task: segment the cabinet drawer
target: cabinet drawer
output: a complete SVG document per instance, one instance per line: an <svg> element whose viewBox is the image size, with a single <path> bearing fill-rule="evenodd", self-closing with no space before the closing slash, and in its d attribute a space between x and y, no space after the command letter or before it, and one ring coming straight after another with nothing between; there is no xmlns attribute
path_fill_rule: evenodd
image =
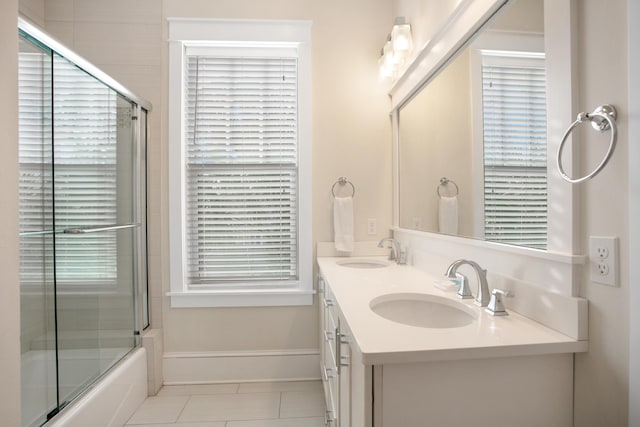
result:
<svg viewBox="0 0 640 427"><path fill-rule="evenodd" d="M325 285L323 300L325 311L325 316L332 319L334 324L338 324L338 314L336 301L334 296L329 285Z"/></svg>
<svg viewBox="0 0 640 427"><path fill-rule="evenodd" d="M332 320L333 319L327 319L326 326L324 331L325 339L327 350L327 354L324 356L331 359L329 360L333 360L333 365L336 366L335 353L336 355L336 326Z"/></svg>
<svg viewBox="0 0 640 427"><path fill-rule="evenodd" d="M335 389L332 389L330 381L323 381L325 400L326 407L325 418L325 424L332 427L337 425L337 409L335 396Z"/></svg>

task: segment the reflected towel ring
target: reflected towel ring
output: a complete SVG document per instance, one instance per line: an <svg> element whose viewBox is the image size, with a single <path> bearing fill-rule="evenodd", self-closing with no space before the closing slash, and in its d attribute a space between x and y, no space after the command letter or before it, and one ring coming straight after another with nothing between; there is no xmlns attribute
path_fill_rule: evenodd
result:
<svg viewBox="0 0 640 427"><path fill-rule="evenodd" d="M336 185L344 186L348 183L351 187L352 191L351 197L355 197L355 186L345 177L340 177L333 185L331 191L334 198L336 198L335 189Z"/></svg>
<svg viewBox="0 0 640 427"><path fill-rule="evenodd" d="M570 126L565 133L558 149L556 161L558 170L562 178L571 183L580 183L590 179L597 175L609 161L614 151L617 140L617 127L615 122L617 114L615 108L611 105L606 104L597 108L594 112L590 113L582 112L578 114L577 118ZM593 128L602 132L611 129L611 137L608 150L605 156L598 166L590 173L580 178L571 178L565 172L562 163L562 151L569 135L577 126L587 121L591 122Z"/></svg>
<svg viewBox="0 0 640 427"><path fill-rule="evenodd" d="M450 197L455 197L459 195L459 188L455 182L445 177L440 178L440 183L437 187L437 195L441 198L443 197L440 191L440 187L445 187L449 184L453 184L455 187L455 194L452 196L447 196Z"/></svg>

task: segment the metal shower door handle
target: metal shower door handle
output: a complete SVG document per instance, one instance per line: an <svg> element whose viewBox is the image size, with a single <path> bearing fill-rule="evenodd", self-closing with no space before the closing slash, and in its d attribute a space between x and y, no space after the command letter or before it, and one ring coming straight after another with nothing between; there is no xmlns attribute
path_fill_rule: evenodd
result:
<svg viewBox="0 0 640 427"><path fill-rule="evenodd" d="M83 228L73 228L64 230L64 234L84 234L109 231L125 229L138 227L142 224L136 223L129 224L108 226L102 226Z"/></svg>

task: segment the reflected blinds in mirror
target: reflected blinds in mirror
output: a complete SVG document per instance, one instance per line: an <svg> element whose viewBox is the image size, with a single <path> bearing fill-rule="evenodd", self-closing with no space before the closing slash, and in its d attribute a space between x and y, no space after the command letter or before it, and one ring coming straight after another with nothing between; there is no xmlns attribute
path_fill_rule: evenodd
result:
<svg viewBox="0 0 640 427"><path fill-rule="evenodd" d="M272 287L275 280L284 286L298 278L297 246L298 242L297 221L298 203L297 60L294 49L260 48L245 49L245 55L238 56L243 49L187 49L186 59L185 104L186 115L185 154L187 233L188 282L190 287L207 286L254 287L261 282Z"/></svg>
<svg viewBox="0 0 640 427"><path fill-rule="evenodd" d="M482 54L484 164L484 210L485 238L492 241L544 249L547 241L546 126L546 91L544 57L538 54L527 55L511 52L507 54Z"/></svg>

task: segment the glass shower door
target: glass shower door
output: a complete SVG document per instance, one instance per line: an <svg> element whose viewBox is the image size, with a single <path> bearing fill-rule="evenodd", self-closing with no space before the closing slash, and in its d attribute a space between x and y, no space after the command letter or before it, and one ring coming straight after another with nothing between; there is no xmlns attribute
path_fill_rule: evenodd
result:
<svg viewBox="0 0 640 427"><path fill-rule="evenodd" d="M21 37L19 43L19 120L20 248L21 342L22 421L24 426L37 426L46 421L46 415L57 407L56 339L55 334L55 294L52 172L53 168L51 127L52 123L51 51L35 41Z"/></svg>
<svg viewBox="0 0 640 427"><path fill-rule="evenodd" d="M19 20L19 154L21 334L22 364L22 426L35 427L46 423L140 343L139 331L148 324L146 258L146 149L147 111L151 106L124 88L117 82L31 25Z"/></svg>
<svg viewBox="0 0 640 427"><path fill-rule="evenodd" d="M136 151L133 127L134 105L110 88L63 57L54 55L53 99L54 157L53 185L55 226L55 254L59 393L60 405L74 398L135 346L135 321L134 294L136 278L135 253L136 233L139 226L135 220L134 197Z"/></svg>

